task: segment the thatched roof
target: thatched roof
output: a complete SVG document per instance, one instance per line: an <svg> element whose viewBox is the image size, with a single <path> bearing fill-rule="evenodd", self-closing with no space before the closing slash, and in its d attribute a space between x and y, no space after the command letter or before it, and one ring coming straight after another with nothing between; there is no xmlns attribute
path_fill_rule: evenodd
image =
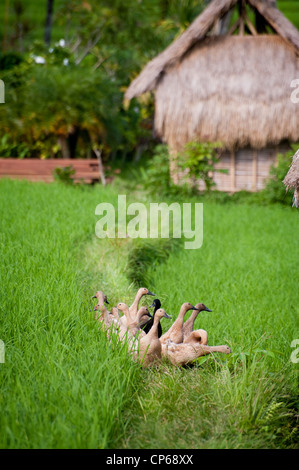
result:
<svg viewBox="0 0 299 470"><path fill-rule="evenodd" d="M293 161L288 173L287 174L283 181L283 182L287 189L291 188L295 190L294 195L294 205L299 208L299 149L295 154L293 158Z"/></svg>
<svg viewBox="0 0 299 470"><path fill-rule="evenodd" d="M290 86L292 80L299 75L299 61L290 47L278 36L268 35L264 36L229 36L225 38L207 39L194 48L185 56L184 61L177 64L160 81L156 91L155 126L157 134L174 148L178 149L191 140L223 142L227 148L240 148L248 145L254 148L262 148L270 143L275 145L285 139L294 142L299 141L299 105L292 103L290 97L293 90Z"/></svg>
<svg viewBox="0 0 299 470"><path fill-rule="evenodd" d="M210 33L217 20L221 19L237 4L239 0L214 0L193 22L187 30L165 50L150 62L128 88L125 97L129 99L148 91L156 89L156 102L155 127L158 135L177 150L190 140L221 141L229 148L249 145L256 148L261 148L270 143L277 144L282 140L299 141L299 106L290 101L292 90L290 83L299 76L299 32L283 15L279 10L271 5L268 0L245 0L253 9L261 15L277 34L253 35L230 35L214 36Z"/></svg>
<svg viewBox="0 0 299 470"><path fill-rule="evenodd" d="M217 19L221 18L232 8L238 3L238 0L213 0L207 7L178 38L160 54L146 65L146 66L136 79L131 84L127 90L125 96L127 99L131 99L147 91L154 90L160 78L167 69L182 59L185 53L195 44L204 39L209 31L215 23ZM293 45L296 50L299 51L299 32L296 28L280 11L265 0L246 0L246 2L260 13L277 33L288 42Z"/></svg>

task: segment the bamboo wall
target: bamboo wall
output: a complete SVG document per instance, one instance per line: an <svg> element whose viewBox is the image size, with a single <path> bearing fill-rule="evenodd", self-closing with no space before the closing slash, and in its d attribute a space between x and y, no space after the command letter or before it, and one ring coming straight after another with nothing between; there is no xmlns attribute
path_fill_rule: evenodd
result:
<svg viewBox="0 0 299 470"><path fill-rule="evenodd" d="M251 148L246 148L233 152L225 151L221 156L219 163L216 164L216 168L228 170L228 174L214 172L213 177L216 184L215 189L227 192L234 192L242 190L253 191L257 191L261 189L265 186L265 181L269 175L271 165L276 163L278 153L286 153L289 149L288 144L282 144L278 146L269 147L259 150L255 150ZM204 189L204 185L201 181L198 188Z"/></svg>

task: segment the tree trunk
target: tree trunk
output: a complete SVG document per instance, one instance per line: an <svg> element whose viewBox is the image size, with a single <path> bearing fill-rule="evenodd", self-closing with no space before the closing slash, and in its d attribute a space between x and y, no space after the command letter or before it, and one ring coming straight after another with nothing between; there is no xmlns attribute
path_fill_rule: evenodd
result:
<svg viewBox="0 0 299 470"><path fill-rule="evenodd" d="M45 28L45 33L44 37L45 43L47 46L50 46L51 38L52 22L53 12L54 0L47 0L47 10Z"/></svg>
<svg viewBox="0 0 299 470"><path fill-rule="evenodd" d="M69 133L68 138L68 143L70 155L70 158L75 158L76 153L77 143L79 135L79 128L75 126L74 126L72 131Z"/></svg>
<svg viewBox="0 0 299 470"><path fill-rule="evenodd" d="M58 143L61 149L63 159L70 159L70 152L68 144L67 138L65 135L62 135L58 136Z"/></svg>
<svg viewBox="0 0 299 470"><path fill-rule="evenodd" d="M2 52L5 52L7 48L8 42L8 31L9 13L9 6L10 0L6 0L5 3L4 19L3 24L3 37L2 48Z"/></svg>

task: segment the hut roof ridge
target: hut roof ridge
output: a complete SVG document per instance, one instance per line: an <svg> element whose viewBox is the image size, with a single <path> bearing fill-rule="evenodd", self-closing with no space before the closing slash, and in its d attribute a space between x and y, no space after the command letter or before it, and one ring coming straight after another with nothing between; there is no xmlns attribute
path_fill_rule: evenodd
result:
<svg viewBox="0 0 299 470"><path fill-rule="evenodd" d="M204 39L218 18L221 18L238 3L238 0L213 0L205 9L177 39L172 42L169 46L146 65L140 74L132 81L125 94L125 99L130 99L143 93L155 89L160 79L167 70L167 69L175 64L197 43ZM276 32L280 36L287 42L293 46L299 54L299 32L295 26L275 7L267 0L245 0L245 2L258 11L266 20Z"/></svg>

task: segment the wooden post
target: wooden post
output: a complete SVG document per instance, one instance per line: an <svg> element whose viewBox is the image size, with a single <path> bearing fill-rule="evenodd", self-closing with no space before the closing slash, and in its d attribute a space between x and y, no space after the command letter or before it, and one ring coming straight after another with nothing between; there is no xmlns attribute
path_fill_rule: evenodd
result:
<svg viewBox="0 0 299 470"><path fill-rule="evenodd" d="M94 146L93 150L96 156L97 156L99 168L100 178L103 185L104 186L106 185L106 181L105 177L104 168L101 155L102 153L102 151L95 147Z"/></svg>
<svg viewBox="0 0 299 470"><path fill-rule="evenodd" d="M252 169L252 191L254 191L254 193L257 189L257 150L253 150L253 154Z"/></svg>
<svg viewBox="0 0 299 470"><path fill-rule="evenodd" d="M239 31L239 35L243 36L245 31L245 19L246 9L245 5L244 0L239 0L239 8L240 22Z"/></svg>
<svg viewBox="0 0 299 470"><path fill-rule="evenodd" d="M231 152L230 166L231 178L231 191L234 192L236 191L236 173L235 175L236 167L235 156L235 152L233 149Z"/></svg>
<svg viewBox="0 0 299 470"><path fill-rule="evenodd" d="M177 185L179 181L178 168L177 162L178 156L177 151L172 148L169 147L169 151L170 163L169 161L170 167L170 176L173 182L173 183Z"/></svg>

